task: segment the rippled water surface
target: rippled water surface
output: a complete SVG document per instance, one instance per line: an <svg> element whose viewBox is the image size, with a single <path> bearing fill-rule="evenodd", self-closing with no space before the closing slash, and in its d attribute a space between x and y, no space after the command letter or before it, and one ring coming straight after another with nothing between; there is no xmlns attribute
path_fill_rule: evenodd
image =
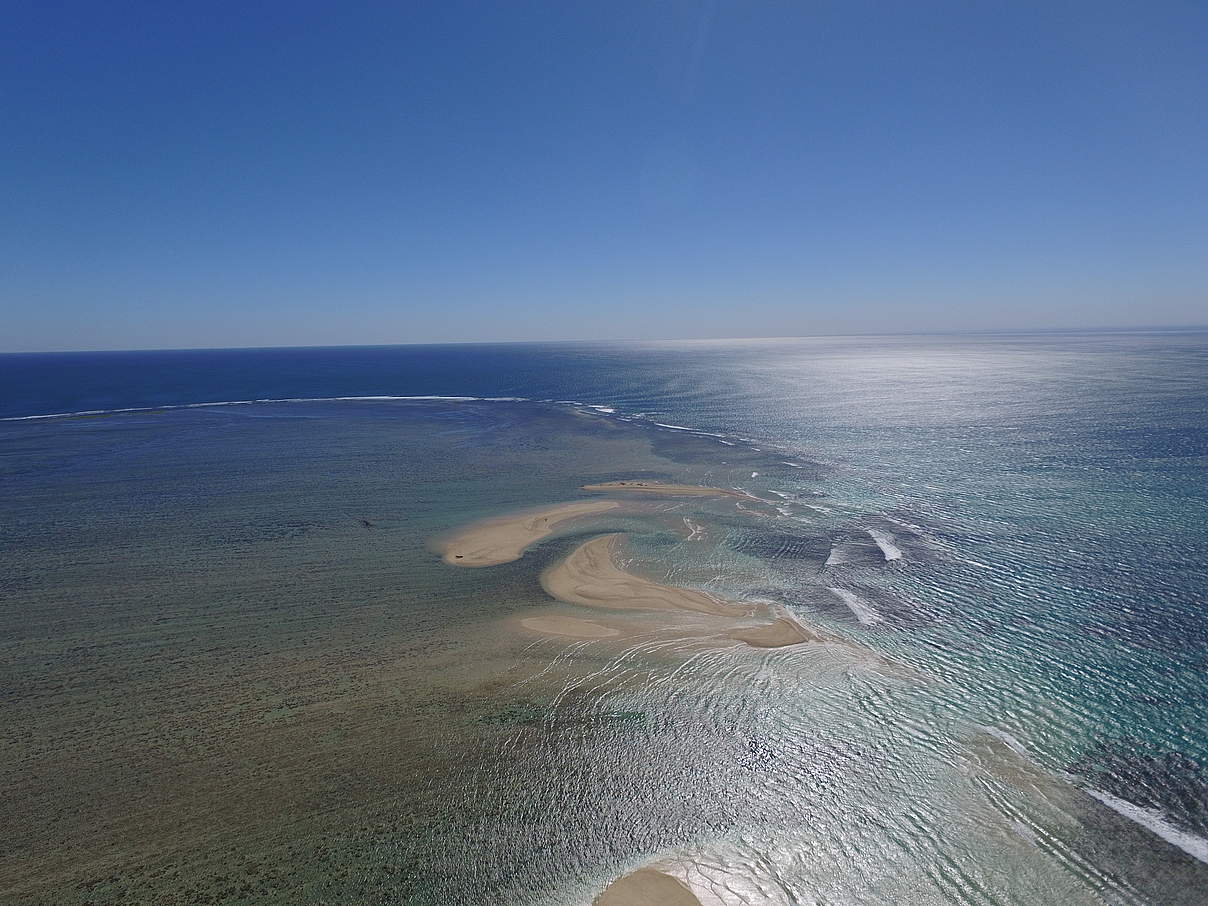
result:
<svg viewBox="0 0 1208 906"><path fill-rule="evenodd" d="M615 876L653 862L687 880L704 903L1204 904L1208 893L1208 333L1160 332L629 344L234 351L0 357L0 509L4 827L12 829L0 861L0 900L13 903L310 902L586 904ZM531 613L584 614L545 595L540 571L598 532L622 532L626 569L735 600L771 602L844 643L758 649L704 638L675 617L647 615L623 638L587 642L532 634L519 621ZM759 500L666 498L573 525L511 564L468 571L440 563L430 539L477 518L586 496L579 485L631 476L742 489Z"/></svg>

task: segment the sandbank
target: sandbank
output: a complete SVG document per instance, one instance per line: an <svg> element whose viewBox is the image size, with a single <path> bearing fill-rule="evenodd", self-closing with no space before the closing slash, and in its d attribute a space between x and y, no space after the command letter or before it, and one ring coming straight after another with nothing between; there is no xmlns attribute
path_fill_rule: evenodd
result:
<svg viewBox="0 0 1208 906"><path fill-rule="evenodd" d="M701 591L663 585L624 571L617 566L612 556L618 534L605 534L592 539L580 545L562 561L545 571L541 578L542 585L551 596L568 603L614 609L683 610L716 615L739 616L749 614L751 610L722 600Z"/></svg>
<svg viewBox="0 0 1208 906"><path fill-rule="evenodd" d="M593 902L593 906L701 906L701 902L688 887L675 877L655 869L644 868L624 876L611 883Z"/></svg>
<svg viewBox="0 0 1208 906"><path fill-rule="evenodd" d="M770 648L782 647L809 642L824 642L830 640L808 629L791 617L783 616L769 624L761 626L736 630L731 633L730 637L755 647Z"/></svg>
<svg viewBox="0 0 1208 906"><path fill-rule="evenodd" d="M621 491L650 493L671 496L731 496L746 499L758 499L741 491L703 486L667 483L639 480L624 480L583 485L582 489L587 491L608 492Z"/></svg>
<svg viewBox="0 0 1208 906"><path fill-rule="evenodd" d="M444 563L467 567L483 567L514 561L522 556L525 548L551 534L562 524L575 518L617 508L621 505L614 501L593 500L564 503L540 509L479 521L463 528L439 543Z"/></svg>
<svg viewBox="0 0 1208 906"><path fill-rule="evenodd" d="M555 635L583 639L593 639L613 637L620 634L619 630L595 622L562 615L541 616L522 619L520 624L529 630L545 635Z"/></svg>
<svg viewBox="0 0 1208 906"><path fill-rule="evenodd" d="M546 570L541 577L542 586L554 597L565 602L584 606L620 610L688 611L714 618L710 621L718 634L755 647L770 648L831 640L802 625L782 610L762 603L746 605L724 600L698 590L664 585L629 573L618 567L613 558L617 540L623 536L615 533L595 537L578 546L562 561ZM735 621L750 617L764 617L769 623L751 627L734 627ZM707 630L705 637L717 637Z"/></svg>

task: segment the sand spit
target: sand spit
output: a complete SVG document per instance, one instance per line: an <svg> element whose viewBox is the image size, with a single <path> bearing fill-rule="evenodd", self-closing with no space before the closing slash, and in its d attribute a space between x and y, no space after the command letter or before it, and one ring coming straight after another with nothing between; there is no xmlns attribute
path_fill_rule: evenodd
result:
<svg viewBox="0 0 1208 906"><path fill-rule="evenodd" d="M617 566L612 557L618 534L605 534L584 542L562 561L546 571L541 578L542 585L551 596L568 603L613 609L682 610L715 615L747 616L752 610L722 600L700 591L663 585L628 573Z"/></svg>
<svg viewBox="0 0 1208 906"><path fill-rule="evenodd" d="M582 490L601 492L611 492L620 491L649 493L670 496L703 496L707 497L728 496L746 499L758 499L749 494L735 490L701 486L637 480L623 480L583 485Z"/></svg>
<svg viewBox="0 0 1208 906"><path fill-rule="evenodd" d="M655 869L644 868L624 876L611 883L593 902L593 906L701 906L701 901L677 878Z"/></svg>
<svg viewBox="0 0 1208 906"><path fill-rule="evenodd" d="M558 615L526 618L520 621L523 627L539 634L563 636L580 639L596 639L614 637L620 634L618 630L593 621Z"/></svg>
<svg viewBox="0 0 1208 906"><path fill-rule="evenodd" d="M483 520L472 524L447 537L439 546L445 563L467 567L484 567L513 561L521 557L525 548L553 533L560 525L575 518L619 508L620 504L614 501L593 500L565 503L515 514Z"/></svg>
<svg viewBox="0 0 1208 906"><path fill-rule="evenodd" d="M607 534L590 539L577 547L564 560L545 571L541 578L542 585L550 595L566 603L617 610L686 611L715 618L706 622L705 637L723 636L755 647L772 648L811 642L833 641L803 626L782 610L762 603L745 605L727 601L697 590L664 585L629 573L618 567L612 556L621 534ZM735 621L761 617L769 621L763 625L734 628Z"/></svg>
<svg viewBox="0 0 1208 906"><path fill-rule="evenodd" d="M753 628L736 630L731 633L730 637L743 642L754 647L769 648L783 647L808 642L821 642L832 641L808 629L790 617L782 616L770 624Z"/></svg>

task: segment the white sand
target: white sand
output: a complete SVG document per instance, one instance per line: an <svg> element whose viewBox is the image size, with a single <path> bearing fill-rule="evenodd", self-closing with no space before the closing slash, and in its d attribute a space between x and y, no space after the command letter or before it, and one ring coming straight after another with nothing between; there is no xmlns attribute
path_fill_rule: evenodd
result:
<svg viewBox="0 0 1208 906"><path fill-rule="evenodd" d="M673 876L651 868L645 868L619 878L607 887L593 902L593 906L701 906L701 902L686 885Z"/></svg>
<svg viewBox="0 0 1208 906"><path fill-rule="evenodd" d="M572 502L479 521L464 528L439 543L445 563L468 567L483 567L514 561L522 556L525 548L550 535L565 523L576 518L619 508L620 504L614 501L595 500Z"/></svg>

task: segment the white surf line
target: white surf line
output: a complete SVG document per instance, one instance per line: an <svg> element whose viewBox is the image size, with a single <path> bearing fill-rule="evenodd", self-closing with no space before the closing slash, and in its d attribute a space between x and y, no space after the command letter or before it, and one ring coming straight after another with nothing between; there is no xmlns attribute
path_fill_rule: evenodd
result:
<svg viewBox="0 0 1208 906"><path fill-rule="evenodd" d="M1124 878L1112 878L1071 848L1061 839L1031 817L1028 811L1019 807L984 777L980 777L977 781L982 793L1004 819L1014 834L1029 844L1050 852L1062 866L1093 889L1109 889L1116 895L1121 906L1146 906L1148 901L1142 899ZM1025 753L1019 753L1030 762ZM989 732L992 728L982 727Z"/></svg>
<svg viewBox="0 0 1208 906"><path fill-rule="evenodd" d="M942 547L947 547L948 545L932 534L925 530L919 525L884 514L883 518L915 534L927 542Z"/></svg>
<svg viewBox="0 0 1208 906"><path fill-rule="evenodd" d="M1006 731L994 726L984 725L978 726L986 733L1004 744L1015 753L1035 764L1028 750L1020 740Z"/></svg>
<svg viewBox="0 0 1208 906"><path fill-rule="evenodd" d="M1208 864L1208 839L1183 830L1173 825L1162 812L1135 804L1090 787L1080 787L1085 793L1122 816L1131 820L1200 861ZM1013 751L1031 762L1031 757L1026 748L1017 738L998 728L984 725L980 728L1005 744ZM1073 777L1062 772L1054 772L1058 776L1073 784Z"/></svg>
<svg viewBox="0 0 1208 906"><path fill-rule="evenodd" d="M872 538L880 549L886 562L902 559L902 552L894 543L893 536L888 533L873 529L868 529L867 532Z"/></svg>
<svg viewBox="0 0 1208 906"><path fill-rule="evenodd" d="M1092 788L1083 788L1086 793L1117 813L1144 827L1167 842L1175 846L1199 861L1208 864L1208 840L1180 829L1169 822L1164 814L1157 810L1143 807Z"/></svg>
<svg viewBox="0 0 1208 906"><path fill-rule="evenodd" d="M156 412L202 408L284 403L366 401L442 401L465 402L529 402L527 397L497 397L418 395L397 396L393 395L369 395L361 396L275 398L266 398L154 405L150 406L89 410L44 414L2 417L0 421L20 421L145 412Z"/></svg>
<svg viewBox="0 0 1208 906"><path fill-rule="evenodd" d="M823 567L841 565L847 562L848 559L843 550L842 543L833 544L825 562Z"/></svg>
<svg viewBox="0 0 1208 906"><path fill-rule="evenodd" d="M741 500L736 502L736 507L738 511L763 518L769 518L769 514L764 512L752 509L744 505Z"/></svg>
<svg viewBox="0 0 1208 906"><path fill-rule="evenodd" d="M867 602L848 590L836 587L827 587L830 591L842 600L852 612L860 624L870 626L883 622L883 617Z"/></svg>

